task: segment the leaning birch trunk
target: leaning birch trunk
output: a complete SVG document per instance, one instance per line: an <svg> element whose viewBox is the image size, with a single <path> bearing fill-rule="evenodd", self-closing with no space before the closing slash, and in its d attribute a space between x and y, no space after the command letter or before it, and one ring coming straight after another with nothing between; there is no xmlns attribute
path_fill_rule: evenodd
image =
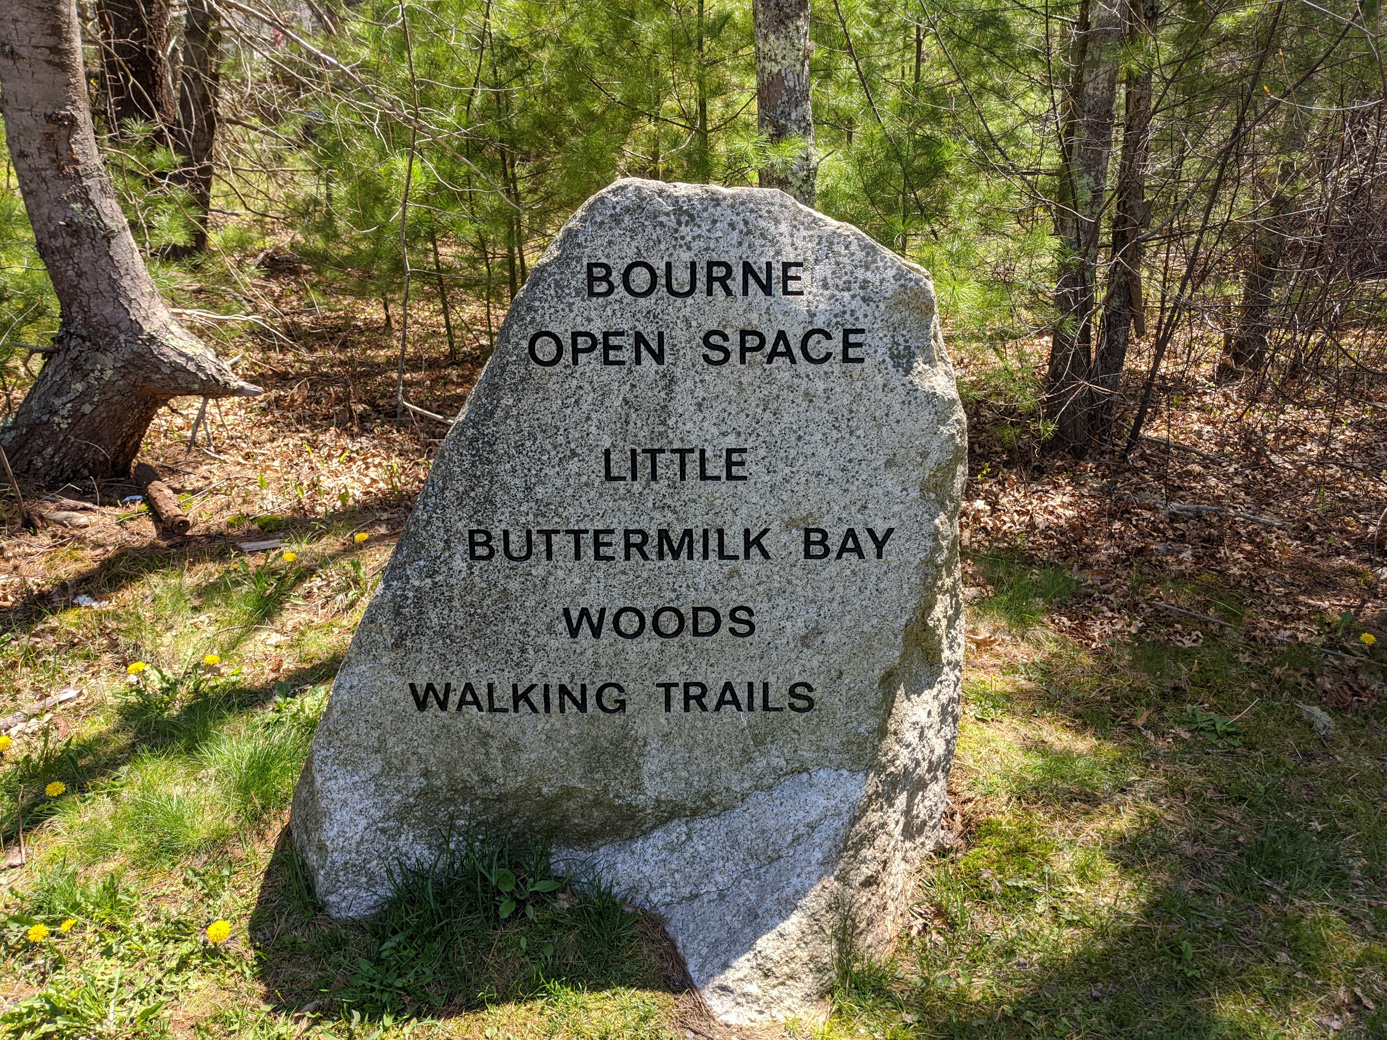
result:
<svg viewBox="0 0 1387 1040"><path fill-rule="evenodd" d="M1055 424L1059 442L1070 449L1080 449L1088 444L1093 329L1101 222L1111 148L1119 64L1122 49L1124 0L1086 0L1074 32L1070 83L1064 98L1061 163L1056 203L1056 228L1061 247L1055 299L1056 313L1046 384L1046 414Z"/></svg>
<svg viewBox="0 0 1387 1040"><path fill-rule="evenodd" d="M186 330L166 308L141 258L99 157L86 91L76 0L0 0L0 90L7 143L36 241L61 306L61 322L53 353L0 438L14 469L53 486L80 477L126 476L146 429L160 406L173 397L255 395L260 388L239 380L206 344Z"/></svg>
<svg viewBox="0 0 1387 1040"><path fill-rule="evenodd" d="M1148 174L1152 100L1152 70L1159 7L1156 0L1136 0L1129 9L1128 41L1133 60L1125 79L1122 148L1112 228L1112 261L1107 280L1107 292L1092 382L1097 395L1089 436L1106 438L1116 417L1122 375L1132 334L1144 335L1145 321L1141 276L1144 257L1143 231L1147 220L1145 189Z"/></svg>
<svg viewBox="0 0 1387 1040"><path fill-rule="evenodd" d="M814 205L816 170L813 148L814 134L810 92L809 60L810 54L810 0L754 0L753 7L758 114L758 128L774 145L792 139L801 143L800 151L791 163L769 162L759 171L759 185L764 188L780 188L810 208Z"/></svg>

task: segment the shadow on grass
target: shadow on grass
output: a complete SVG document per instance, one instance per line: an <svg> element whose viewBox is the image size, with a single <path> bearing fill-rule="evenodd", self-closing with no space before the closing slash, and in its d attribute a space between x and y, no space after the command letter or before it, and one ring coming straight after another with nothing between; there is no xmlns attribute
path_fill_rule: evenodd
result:
<svg viewBox="0 0 1387 1040"><path fill-rule="evenodd" d="M681 959L657 919L631 910L608 890L576 887L551 873L546 855L531 849L471 842L445 861L395 874L393 894L379 913L358 921L333 920L320 909L287 827L280 833L248 925L267 999L282 1013L321 1008L330 1013L356 1012L371 1017L406 1015L443 1018L510 1003L552 1006L595 995L626 1021L655 1014L650 993L682 994L691 990Z"/></svg>
<svg viewBox="0 0 1387 1040"><path fill-rule="evenodd" d="M237 549L237 541L258 540L258 536L203 533L166 543L153 535L144 545L120 550L65 582L68 601L54 607L49 594L31 591L0 612L0 633L26 635L47 618L74 608L70 597L83 593L100 600L159 573L181 571L191 564L227 563L236 560L248 564L248 555ZM412 500L406 495L384 494L317 517L280 517L274 534L284 542L341 532L383 516L398 516L402 525ZM274 618L286 605L295 589L312 575L357 552L353 546L345 543L341 549L325 554L317 564L292 568L291 580L274 584L256 581L256 568L247 572L240 584L254 601L251 626ZM235 579L222 575L208 583L206 591L228 593L238 590Z"/></svg>
<svg viewBox="0 0 1387 1040"><path fill-rule="evenodd" d="M200 683L193 691L175 690L165 697L145 695L145 686L118 702L112 727L79 741L51 739L47 729L36 749L8 759L9 768L0 777L0 791L7 796L4 816L0 816L0 838L7 846L16 840L21 826L30 832L60 811L63 803L45 795L45 788L55 781L64 785L66 793L80 793L114 779L126 765L144 755L172 752L195 758L231 723L274 702L333 679L341 662L341 655L336 655L285 674L275 682L252 686L228 679Z"/></svg>
<svg viewBox="0 0 1387 1040"><path fill-rule="evenodd" d="M969 760L953 796L967 815L964 840L926 870L917 914L924 932L885 963L859 965L839 984L836 1003L847 1028L885 1038L1150 1038L1154 1040L1387 1035L1387 819L1383 814L1384 705L1335 716L1335 731L1320 737L1297 704L1318 704L1325 684L1354 681L1342 664L1297 647L1261 646L1209 624L1200 643L1188 646L1189 621L1167 641L1158 621L1136 638L1110 640L1090 651L1055 641L1024 647L1024 659L968 680L960 752ZM1042 564L1018 579L1010 562L990 582L1002 602L983 611L1024 631L1064 590Z"/></svg>

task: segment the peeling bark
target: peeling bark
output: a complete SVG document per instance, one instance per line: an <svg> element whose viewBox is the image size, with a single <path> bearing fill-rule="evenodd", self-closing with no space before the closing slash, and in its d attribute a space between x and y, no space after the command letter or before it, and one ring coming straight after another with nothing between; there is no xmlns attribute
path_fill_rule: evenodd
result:
<svg viewBox="0 0 1387 1040"><path fill-rule="evenodd" d="M810 50L810 0L753 0L755 57L757 78L758 127L774 145L790 139L802 143L801 152L788 167L768 165L759 172L759 185L764 188L780 188L807 206L814 206L816 171L809 68Z"/></svg>
<svg viewBox="0 0 1387 1040"><path fill-rule="evenodd" d="M239 380L208 346L184 328L166 308L144 265L99 157L86 92L76 0L0 0L0 88L7 143L36 241L61 306L61 322L53 353L0 438L16 471L53 486L83 476L126 476L149 422L163 402L181 395L220 396L257 394L260 388Z"/></svg>

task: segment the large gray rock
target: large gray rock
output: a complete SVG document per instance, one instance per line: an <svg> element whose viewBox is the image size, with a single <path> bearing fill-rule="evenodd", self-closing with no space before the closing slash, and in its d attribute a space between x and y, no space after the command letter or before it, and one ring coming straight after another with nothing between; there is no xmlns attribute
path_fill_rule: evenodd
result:
<svg viewBox="0 0 1387 1040"><path fill-rule="evenodd" d="M447 836L471 829L547 838L564 868L594 874L665 920L709 1006L731 1023L803 1013L815 1004L845 943L876 949L891 938L908 903L912 870L935 837L956 733L962 644L956 517L965 469L965 426L928 276L853 229L802 207L781 192L622 180L594 196L561 230L512 306L485 372L444 445L339 674L293 801L293 837L331 914L361 916L379 906L390 862L428 857Z"/></svg>

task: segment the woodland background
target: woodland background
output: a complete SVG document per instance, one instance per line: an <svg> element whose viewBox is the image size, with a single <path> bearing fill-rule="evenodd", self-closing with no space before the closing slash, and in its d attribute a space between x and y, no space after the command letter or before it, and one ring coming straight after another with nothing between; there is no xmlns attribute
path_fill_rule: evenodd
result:
<svg viewBox="0 0 1387 1040"><path fill-rule="evenodd" d="M1387 710L1383 706L1387 238L1384 35L1376 3L1233 0L814 1L778 27L813 46L776 51L750 5L721 0L543 3L530 0L86 0L78 7L86 90L100 154L143 262L172 313L263 394L160 399L138 457L158 466L194 525L185 535L157 525L123 471L74 475L61 487L22 467L0 503L0 855L0 1032L25 1037L731 1036L702 1015L656 922L568 885L531 897L534 915L498 916L497 866L530 883L548 876L539 850L486 847L438 877L404 877L388 914L345 925L321 915L284 835L289 794L335 670L438 446L486 360L509 301L558 227L586 197L618 176L784 187L931 270L970 421L970 477L962 518L970 629L963 723L943 843L920 883L911 931L884 961L845 949L822 1017L780 1031L814 1037L1375 1037L1387 1030ZM24 208L13 163L0 157L0 425L9 421L63 341L63 315ZM805 62L808 75L758 100L758 80Z"/></svg>

